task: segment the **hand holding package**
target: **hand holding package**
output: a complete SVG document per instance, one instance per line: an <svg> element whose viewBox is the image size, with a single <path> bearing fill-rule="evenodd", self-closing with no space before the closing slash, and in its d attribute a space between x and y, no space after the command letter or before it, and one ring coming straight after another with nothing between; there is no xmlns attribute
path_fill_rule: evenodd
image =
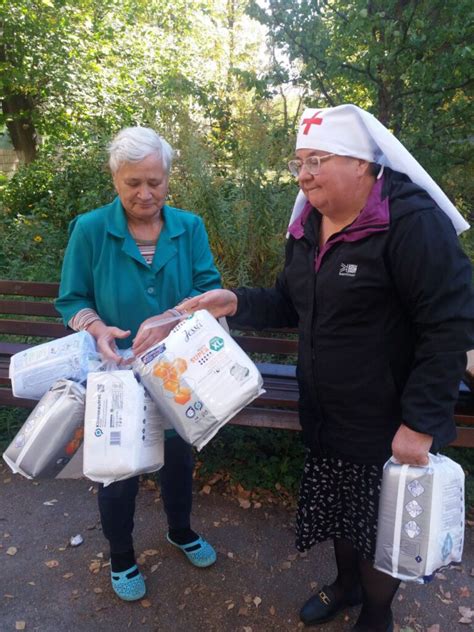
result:
<svg viewBox="0 0 474 632"><path fill-rule="evenodd" d="M376 568L404 581L415 581L422 584L428 582L436 570L453 562L460 562L463 548L464 532L464 473L462 467L444 455L430 455L429 464L423 467L403 465L390 460L385 464L380 498L375 563Z"/></svg>
<svg viewBox="0 0 474 632"><path fill-rule="evenodd" d="M157 405L164 417L170 421L176 431L184 440L200 449L216 434L221 427L258 396L264 392L262 388L263 380L256 366L231 337L207 311L200 310L180 322L163 341L153 346L136 359L133 369Z"/></svg>

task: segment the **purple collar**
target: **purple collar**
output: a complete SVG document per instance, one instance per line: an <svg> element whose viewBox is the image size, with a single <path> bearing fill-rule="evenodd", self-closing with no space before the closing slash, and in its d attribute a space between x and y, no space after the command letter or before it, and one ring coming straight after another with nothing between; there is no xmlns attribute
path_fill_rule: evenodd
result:
<svg viewBox="0 0 474 632"><path fill-rule="evenodd" d="M382 200L383 181L383 177L376 181L371 191L364 207L352 224L332 236L321 249L318 254L315 263L316 271L319 269L323 256L334 244L342 241L347 242L357 241L373 233L388 230L390 222L388 195ZM313 208L310 202L307 201L300 216L292 223L288 230L291 235L296 239L300 239L304 234L304 226Z"/></svg>

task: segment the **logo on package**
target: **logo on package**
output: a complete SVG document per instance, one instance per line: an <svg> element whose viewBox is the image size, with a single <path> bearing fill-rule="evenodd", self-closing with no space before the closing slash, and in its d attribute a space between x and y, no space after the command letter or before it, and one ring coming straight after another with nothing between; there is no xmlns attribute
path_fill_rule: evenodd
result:
<svg viewBox="0 0 474 632"><path fill-rule="evenodd" d="M224 341L222 338L218 337L214 337L210 340L209 344L210 348L214 351L220 351L224 346Z"/></svg>
<svg viewBox="0 0 474 632"><path fill-rule="evenodd" d="M144 364L148 364L150 362L155 358L163 353L166 349L166 345L163 343L149 352L142 356L142 360Z"/></svg>
<svg viewBox="0 0 474 632"><path fill-rule="evenodd" d="M349 264L341 263L340 265L339 276L355 277L357 272L358 266L355 264Z"/></svg>

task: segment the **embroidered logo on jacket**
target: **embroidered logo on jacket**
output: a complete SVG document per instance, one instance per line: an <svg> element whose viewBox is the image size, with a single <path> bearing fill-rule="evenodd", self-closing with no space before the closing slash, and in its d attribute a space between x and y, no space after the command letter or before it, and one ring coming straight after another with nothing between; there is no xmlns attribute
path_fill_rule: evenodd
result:
<svg viewBox="0 0 474 632"><path fill-rule="evenodd" d="M341 266L339 272L339 276L342 276L355 277L357 270L358 266L355 264L349 264L341 263Z"/></svg>

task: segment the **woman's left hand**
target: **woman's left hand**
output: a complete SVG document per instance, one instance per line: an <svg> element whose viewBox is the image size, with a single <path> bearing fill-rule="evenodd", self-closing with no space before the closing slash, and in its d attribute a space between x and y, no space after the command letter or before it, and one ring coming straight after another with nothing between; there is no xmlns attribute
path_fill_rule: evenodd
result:
<svg viewBox="0 0 474 632"><path fill-rule="evenodd" d="M142 322L132 344L132 352L136 357L152 346L164 339L177 324L181 318L170 310L156 316L151 317ZM161 325L160 321L166 321ZM168 321L174 319L170 322Z"/></svg>
<svg viewBox="0 0 474 632"><path fill-rule="evenodd" d="M415 431L403 424L401 424L392 441L392 453L399 463L418 466L427 465L429 462L429 451L433 441L433 436Z"/></svg>

